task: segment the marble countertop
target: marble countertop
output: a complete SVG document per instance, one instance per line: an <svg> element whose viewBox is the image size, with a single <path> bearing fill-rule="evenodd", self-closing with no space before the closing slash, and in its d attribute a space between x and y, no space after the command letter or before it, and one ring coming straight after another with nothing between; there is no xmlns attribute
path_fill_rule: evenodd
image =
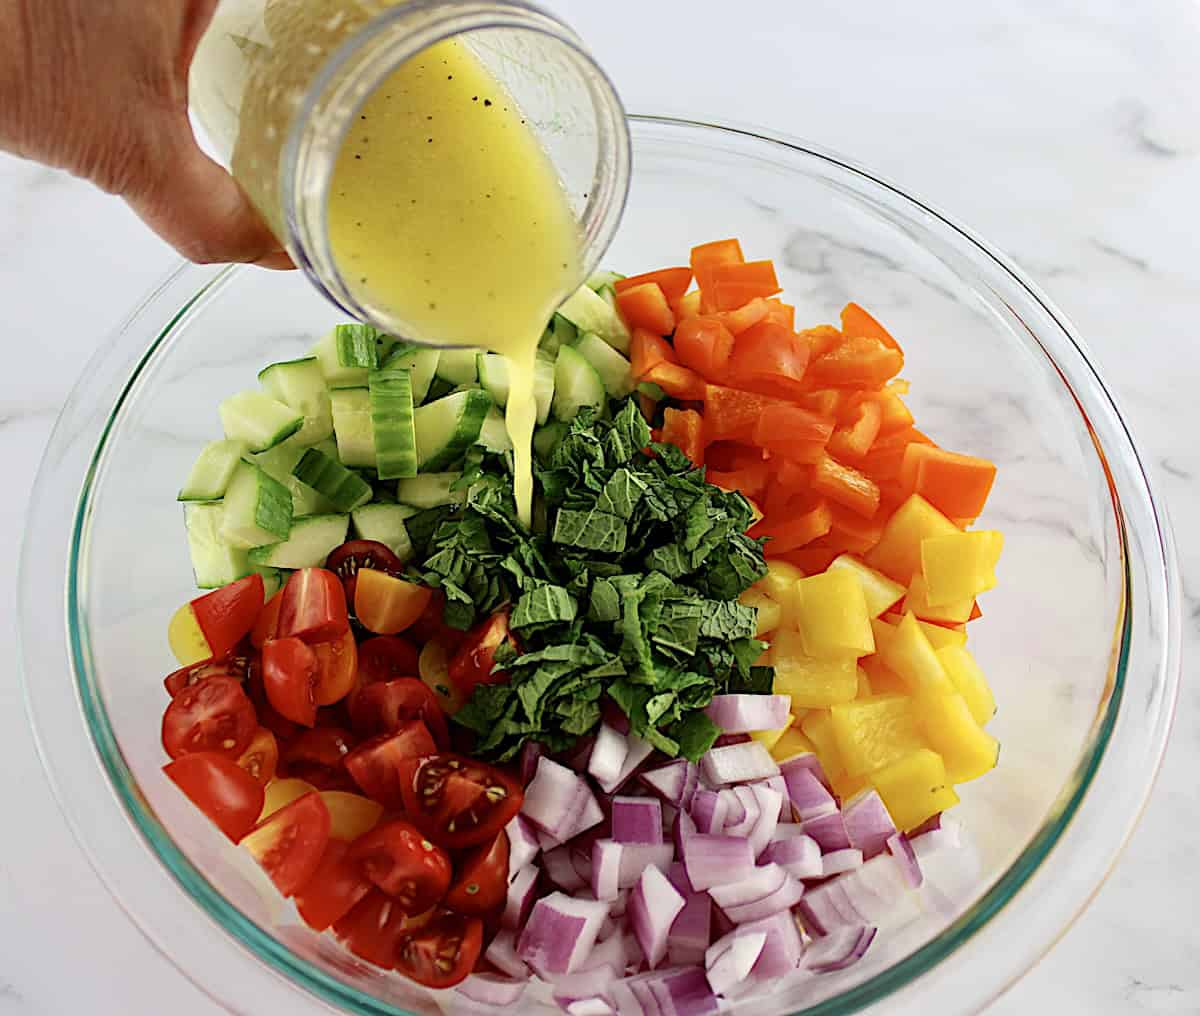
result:
<svg viewBox="0 0 1200 1016"><path fill-rule="evenodd" d="M1128 4L1122 0L1017 0L1002 4L933 0L911 5L740 0L735 35L719 27L733 7L706 0L687 5L561 0L552 4L587 37L634 111L681 112L760 123L838 149L934 202L1012 255L1074 321L1115 392L1174 517L1184 579L1186 660L1200 633L1200 541L1189 524L1200 511L1200 448L1186 419L1200 385L1200 101L1200 7L1188 0ZM0 500L0 560L16 562L28 491L56 414L93 347L172 264L174 256L115 201L68 177L0 155L0 302L7 366L0 374L0 454L8 496ZM143 940L89 868L50 796L26 724L16 672L14 582L0 583L0 656L9 661L0 684L0 793L7 817L0 847L0 1014L149 1013L169 1008L175 1016L212 1016L212 1003ZM1185 684L1172 743L1144 820L1119 865L1086 913L1040 965L988 1011L994 1016L1049 1012L1111 1015L1200 1012L1200 887L1191 837L1200 826L1200 691Z"/></svg>

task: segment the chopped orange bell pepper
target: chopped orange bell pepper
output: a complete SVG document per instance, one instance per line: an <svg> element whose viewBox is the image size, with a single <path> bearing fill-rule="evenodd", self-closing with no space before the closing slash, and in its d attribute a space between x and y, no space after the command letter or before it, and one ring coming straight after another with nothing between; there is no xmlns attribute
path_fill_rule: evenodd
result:
<svg viewBox="0 0 1200 1016"><path fill-rule="evenodd" d="M875 515L880 505L880 489L876 483L858 470L840 463L828 455L824 455L814 467L812 485L814 491L868 519Z"/></svg>
<svg viewBox="0 0 1200 1016"><path fill-rule="evenodd" d="M662 441L677 446L696 466L704 464L704 422L699 413L693 410L683 410L668 408L664 412L664 420L662 430Z"/></svg>
<svg viewBox="0 0 1200 1016"><path fill-rule="evenodd" d="M768 260L751 262L718 264L713 267L710 274L713 304L717 311L732 311L755 297L769 297L781 292L773 263Z"/></svg>
<svg viewBox="0 0 1200 1016"><path fill-rule="evenodd" d="M769 557L783 555L800 548L829 532L832 524L831 512L826 502L821 501L808 511L778 520L767 517L754 524L748 532L752 538L769 537L764 553Z"/></svg>
<svg viewBox="0 0 1200 1016"><path fill-rule="evenodd" d="M724 380L727 376L734 347L734 337L722 321L714 316L703 315L688 318L678 324L673 337L675 353L682 364L713 382Z"/></svg>
<svg viewBox="0 0 1200 1016"><path fill-rule="evenodd" d="M995 478L996 468L992 462L983 459L951 452L931 446L910 445L905 451L900 474L901 485L907 491L920 494L951 518L974 519L981 514Z"/></svg>
<svg viewBox="0 0 1200 1016"><path fill-rule="evenodd" d="M851 302L844 307L841 313L842 332L847 338L862 337L877 339L889 348L898 350L902 347L877 320L858 304Z"/></svg>
<svg viewBox="0 0 1200 1016"><path fill-rule="evenodd" d="M710 442L706 451L706 463L713 469L724 472L731 472L762 463L765 457L762 449L749 444L726 440Z"/></svg>
<svg viewBox="0 0 1200 1016"><path fill-rule="evenodd" d="M701 294L700 307L701 312L709 312L716 309L712 296L713 285L712 272L718 265L745 263L740 244L736 239L727 239L702 244L692 248L690 256L690 264Z"/></svg>
<svg viewBox="0 0 1200 1016"><path fill-rule="evenodd" d="M824 356L842 344L844 336L838 329L831 325L821 325L803 330L798 334L809 343L811 354L813 360Z"/></svg>
<svg viewBox="0 0 1200 1016"><path fill-rule="evenodd" d="M737 490L752 500L760 497L766 486L769 473L768 463L760 462L740 469L729 471L720 471L709 468L705 478L711 483L726 490Z"/></svg>
<svg viewBox="0 0 1200 1016"><path fill-rule="evenodd" d="M692 280L692 271L690 267L670 267L640 274L616 281L613 288L617 294L645 283L657 283L669 303L673 308L683 298Z"/></svg>
<svg viewBox="0 0 1200 1016"><path fill-rule="evenodd" d="M737 335L770 316L771 306L764 297L756 297L734 310L721 312L717 315L732 334Z"/></svg>
<svg viewBox="0 0 1200 1016"><path fill-rule="evenodd" d="M636 328L633 332L630 348L630 353L632 373L635 380L642 380L653 366L659 363L678 363L675 352L671 345L663 338L644 328Z"/></svg>
<svg viewBox="0 0 1200 1016"><path fill-rule="evenodd" d="M809 356L808 344L784 326L764 319L738 336L729 363L729 375L733 384L741 388L786 399L792 399L805 394L804 376Z"/></svg>
<svg viewBox="0 0 1200 1016"><path fill-rule="evenodd" d="M872 399L859 402L854 410L852 421L837 427L831 436L829 446L831 453L839 458L860 459L868 454L880 431L882 419L882 410L879 402Z"/></svg>
<svg viewBox="0 0 1200 1016"><path fill-rule="evenodd" d="M777 298L771 298L766 301L768 308L768 318L794 331L795 308L791 305L784 303Z"/></svg>
<svg viewBox="0 0 1200 1016"><path fill-rule="evenodd" d="M808 380L812 388L880 389L903 368L904 358L900 350L888 348L880 340L871 338L848 338L840 345L809 363Z"/></svg>
<svg viewBox="0 0 1200 1016"><path fill-rule="evenodd" d="M778 401L762 394L737 389L721 385L708 384L704 390L705 413L710 439L715 440L728 439L742 441L752 441L756 422L766 406Z"/></svg>
<svg viewBox="0 0 1200 1016"><path fill-rule="evenodd" d="M621 315L630 328L642 327L658 335L667 335L674 331L675 325L674 315L661 287L655 282L641 284L616 293L617 307Z"/></svg>
<svg viewBox="0 0 1200 1016"><path fill-rule="evenodd" d="M645 374L643 379L656 384L668 395L677 399L691 401L704 399L707 387L703 378L687 368L675 363L660 362L652 366Z"/></svg>
<svg viewBox="0 0 1200 1016"><path fill-rule="evenodd" d="M698 289L682 296L674 308L677 321L701 314L701 293Z"/></svg>
<svg viewBox="0 0 1200 1016"><path fill-rule="evenodd" d="M829 439L834 429L831 421L798 406L783 402L767 404L763 407L755 425L753 437L755 444L775 454L791 457L791 450L797 446L824 445Z"/></svg>

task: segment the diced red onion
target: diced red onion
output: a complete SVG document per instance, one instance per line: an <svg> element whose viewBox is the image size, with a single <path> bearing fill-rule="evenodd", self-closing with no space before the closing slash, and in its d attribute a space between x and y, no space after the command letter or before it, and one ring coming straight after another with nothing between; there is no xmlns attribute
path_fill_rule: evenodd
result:
<svg viewBox="0 0 1200 1016"><path fill-rule="evenodd" d="M580 999L570 1003L566 1008L567 1016L612 1016L617 1012L610 1003L602 998L595 997L586 999Z"/></svg>
<svg viewBox="0 0 1200 1016"><path fill-rule="evenodd" d="M804 957L804 967L817 974L834 972L845 969L863 957L875 938L876 929L867 925L835 931L811 944Z"/></svg>
<svg viewBox="0 0 1200 1016"><path fill-rule="evenodd" d="M799 902L805 892L804 883L788 874L784 884L767 897L727 909L726 914L734 923L741 924L756 921L782 911L789 910Z"/></svg>
<svg viewBox="0 0 1200 1016"><path fill-rule="evenodd" d="M747 978L761 954L767 938L766 932L759 931L740 935L735 932L724 936L708 948L704 957L707 980L713 992L718 995L725 995Z"/></svg>
<svg viewBox="0 0 1200 1016"><path fill-rule="evenodd" d="M626 960L626 970L636 970L644 964L644 954L636 936L629 930L622 937ZM632 898L632 892L628 895Z"/></svg>
<svg viewBox="0 0 1200 1016"><path fill-rule="evenodd" d="M597 781L604 792L610 794L617 792L634 775L645 760L650 756L654 749L652 744L634 734L626 734L627 752L616 781Z"/></svg>
<svg viewBox="0 0 1200 1016"><path fill-rule="evenodd" d="M720 907L714 906L712 914L712 925L714 935L719 937L736 929L737 925L728 917Z"/></svg>
<svg viewBox="0 0 1200 1016"><path fill-rule="evenodd" d="M564 1008L572 1002L577 1000L596 997L608 998L608 985L622 976L622 970L615 965L599 965L554 978L553 998L556 1003Z"/></svg>
<svg viewBox="0 0 1200 1016"><path fill-rule="evenodd" d="M569 769L544 756L539 758L535 775L526 790L521 811L534 826L562 843L583 829L576 829L588 804L596 805L595 799L585 780Z"/></svg>
<svg viewBox="0 0 1200 1016"><path fill-rule="evenodd" d="M709 986L702 967L696 966L652 975L646 982L662 1016L705 1016L718 1010L718 1003Z"/></svg>
<svg viewBox="0 0 1200 1016"><path fill-rule="evenodd" d="M652 970L666 957L668 937L672 924L684 906L684 898L671 884L664 872L654 867L647 867L631 892L627 912L630 924L648 964Z"/></svg>
<svg viewBox="0 0 1200 1016"><path fill-rule="evenodd" d="M885 853L865 862L860 868L839 877L847 897L864 922L874 923L894 915L894 910L911 893L901 866L892 855Z"/></svg>
<svg viewBox="0 0 1200 1016"><path fill-rule="evenodd" d="M786 782L782 774L752 783L751 786L766 786L778 793L781 797L778 821L783 822L791 822L793 817Z"/></svg>
<svg viewBox="0 0 1200 1016"><path fill-rule="evenodd" d="M758 870L767 874L762 878L745 880L732 886L713 887L709 892L732 922L740 924L759 920L794 906L804 894L803 884L777 865L768 865Z"/></svg>
<svg viewBox="0 0 1200 1016"><path fill-rule="evenodd" d="M781 911L765 919L743 924L737 928L737 934L752 934L760 931L765 932L767 937L760 956L752 972L752 976L761 980L769 980L787 975L799 966L804 946L796 921L790 912Z"/></svg>
<svg viewBox="0 0 1200 1016"><path fill-rule="evenodd" d="M580 972L601 967L610 967L618 971L618 976L623 975L627 961L626 951L624 942L625 934L619 926L621 922L616 922L619 928L607 937L602 937L593 948L581 967Z"/></svg>
<svg viewBox="0 0 1200 1016"><path fill-rule="evenodd" d="M923 882L923 875L922 870L908 837L901 833L896 833L887 840L887 849L897 862L908 886L913 889L919 889Z"/></svg>
<svg viewBox="0 0 1200 1016"><path fill-rule="evenodd" d="M561 844L560 840L534 827L539 849L544 853L553 849Z"/></svg>
<svg viewBox="0 0 1200 1016"><path fill-rule="evenodd" d="M569 829L566 839L573 840L588 830L604 822L605 816L602 806L589 789L583 808L579 813L574 825Z"/></svg>
<svg viewBox="0 0 1200 1016"><path fill-rule="evenodd" d="M661 801L657 798L617 796L612 799L611 817L612 839L620 843L639 844L661 844L663 840L663 821Z"/></svg>
<svg viewBox="0 0 1200 1016"><path fill-rule="evenodd" d="M589 760L587 771L602 785L606 783L615 784L620 776L621 770L628 752L628 743L625 737L606 723L600 726Z"/></svg>
<svg viewBox="0 0 1200 1016"><path fill-rule="evenodd" d="M535 970L553 973L571 973L579 969L594 946L599 929L609 909L604 902L575 899L557 892L537 901L519 937L517 948L518 955Z"/></svg>
<svg viewBox="0 0 1200 1016"><path fill-rule="evenodd" d="M618 880L620 888L628 888L633 886L647 868L654 867L665 872L674 859L674 848L672 844L622 844Z"/></svg>
<svg viewBox="0 0 1200 1016"><path fill-rule="evenodd" d="M611 727L623 736L628 735L630 730L628 718L622 709L611 699L606 697L601 702L602 719L604 723Z"/></svg>
<svg viewBox="0 0 1200 1016"><path fill-rule="evenodd" d="M788 876L780 866L772 864L757 867L747 876L736 881L728 882L713 886L708 889L709 894L718 905L728 913L731 907L761 899L776 891L784 882Z"/></svg>
<svg viewBox="0 0 1200 1016"><path fill-rule="evenodd" d="M543 867L552 883L566 892L573 892L584 887L586 883L580 876L573 862L570 847L562 846L546 853L542 859Z"/></svg>
<svg viewBox="0 0 1200 1016"><path fill-rule="evenodd" d="M842 814L851 846L861 850L868 860L886 849L887 841L897 830L887 809L876 790L870 790L859 794L850 800L842 810Z"/></svg>
<svg viewBox="0 0 1200 1016"><path fill-rule="evenodd" d="M610 840L597 840L592 847L592 874L591 885L593 893L598 900L611 901L617 899L619 888L619 878L622 850L622 845Z"/></svg>
<svg viewBox="0 0 1200 1016"><path fill-rule="evenodd" d="M813 879L824 877L823 860L818 844L809 837L801 835L769 843L760 858L763 864L777 864L796 878Z"/></svg>
<svg viewBox="0 0 1200 1016"><path fill-rule="evenodd" d="M687 783L690 763L685 759L677 758L663 766L642 772L637 778L640 782L667 803L677 807L684 806L684 794Z"/></svg>
<svg viewBox="0 0 1200 1016"><path fill-rule="evenodd" d="M741 786L720 791L730 798L729 813L723 834L728 836L747 837L757 822L760 814L758 802L749 787Z"/></svg>
<svg viewBox="0 0 1200 1016"><path fill-rule="evenodd" d="M488 973L472 973L456 986L455 990L472 1001L488 1006L503 1007L515 1004L525 992L529 982L525 980L517 980Z"/></svg>
<svg viewBox="0 0 1200 1016"><path fill-rule="evenodd" d="M788 822L782 822L777 825L771 839L772 843L793 838L798 838L807 836L800 824Z"/></svg>
<svg viewBox="0 0 1200 1016"><path fill-rule="evenodd" d="M723 796L717 791L698 789L694 795L690 811L699 832L711 835L720 835L724 830L728 817L730 795Z"/></svg>
<svg viewBox="0 0 1200 1016"><path fill-rule="evenodd" d="M702 891L714 886L748 877L754 871L754 857L748 841L731 837L697 834L686 843L684 860L688 879L696 891Z"/></svg>
<svg viewBox="0 0 1200 1016"><path fill-rule="evenodd" d="M933 815L920 825L907 832L908 837L912 839L929 832L937 830L941 828L942 813L940 812Z"/></svg>
<svg viewBox="0 0 1200 1016"><path fill-rule="evenodd" d="M592 875L592 866L590 854L590 848L586 850L576 849L572 843L571 848L571 859L576 871L585 884L590 886Z"/></svg>
<svg viewBox="0 0 1200 1016"><path fill-rule="evenodd" d="M544 753L544 747L541 743L531 741L525 743L522 747L519 764L522 782L526 787L535 775L538 761Z"/></svg>
<svg viewBox="0 0 1200 1016"><path fill-rule="evenodd" d="M715 695L704 711L714 724L726 733L749 733L759 731L776 730L788 724L791 702L790 697L784 695L736 694Z"/></svg>
<svg viewBox="0 0 1200 1016"><path fill-rule="evenodd" d="M759 817L747 837L756 858L763 852L778 825L782 799L779 793L771 788L761 784L755 784L748 788L755 799L759 812Z"/></svg>
<svg viewBox="0 0 1200 1016"><path fill-rule="evenodd" d="M508 928L503 928L496 934L485 953L485 958L504 974L517 979L529 977L529 969L516 953L516 937L514 931Z"/></svg>
<svg viewBox="0 0 1200 1016"><path fill-rule="evenodd" d="M624 915L626 911L629 892L629 889L619 889L616 899L610 902L610 914L615 917L619 917Z"/></svg>
<svg viewBox="0 0 1200 1016"><path fill-rule="evenodd" d="M673 839L676 855L681 857L687 840L698 832L696 823L686 811L681 811L676 814L673 831Z"/></svg>
<svg viewBox="0 0 1200 1016"><path fill-rule="evenodd" d="M609 993L617 1012L621 1016L658 1016L657 1003L653 1003L653 1008L648 1010L643 1006L640 994L645 975L637 975L616 981L610 986ZM639 987L635 989L633 981L638 981Z"/></svg>
<svg viewBox="0 0 1200 1016"><path fill-rule="evenodd" d="M702 962L705 950L711 940L712 922L712 905L710 897L705 893L689 893L673 882L676 888L684 898L684 906L672 925L668 938L668 960L673 965L688 965Z"/></svg>
<svg viewBox="0 0 1200 1016"><path fill-rule="evenodd" d="M793 766L781 769L793 812L801 822L838 812L837 802L809 767L802 766Z"/></svg>
<svg viewBox="0 0 1200 1016"><path fill-rule="evenodd" d="M831 852L839 850L849 849L851 845L846 829L843 817L840 811L801 823L802 832L816 840L823 852Z"/></svg>
<svg viewBox="0 0 1200 1016"><path fill-rule="evenodd" d="M863 924L866 919L857 909L846 890L848 875L832 879L810 889L798 905L797 911L807 931L814 937L821 937L843 928Z"/></svg>
<svg viewBox="0 0 1200 1016"><path fill-rule="evenodd" d="M539 872L537 868L531 865L520 870L510 883L508 890L505 908L501 920L503 926L512 929L519 929L524 923L534 902Z"/></svg>
<svg viewBox="0 0 1200 1016"><path fill-rule="evenodd" d="M508 875L510 882L519 870L532 862L540 850L536 830L523 815L518 814L511 819L505 828L509 846L509 868Z"/></svg>
<svg viewBox="0 0 1200 1016"><path fill-rule="evenodd" d="M686 898L696 892L688 878L685 865L681 860L675 860L666 871L668 878L678 891Z"/></svg>
<svg viewBox="0 0 1200 1016"><path fill-rule="evenodd" d="M751 740L743 743L711 748L702 758L700 764L702 776L714 787L768 778L780 773L779 767L764 746L758 741Z"/></svg>
<svg viewBox="0 0 1200 1016"><path fill-rule="evenodd" d="M827 853L822 858L822 868L821 877L827 878L862 867L864 859L862 851L854 848L848 848Z"/></svg>
<svg viewBox="0 0 1200 1016"><path fill-rule="evenodd" d="M939 828L932 830L910 838L914 853L919 861L924 861L929 857L943 850L956 849L961 845L961 833L959 824L947 817L943 816Z"/></svg>

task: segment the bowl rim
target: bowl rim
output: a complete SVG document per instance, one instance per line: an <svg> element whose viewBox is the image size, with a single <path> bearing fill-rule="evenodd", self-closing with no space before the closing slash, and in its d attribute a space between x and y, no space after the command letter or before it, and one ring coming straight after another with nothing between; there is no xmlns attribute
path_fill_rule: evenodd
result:
<svg viewBox="0 0 1200 1016"><path fill-rule="evenodd" d="M1050 301L1006 258L932 206L843 157L812 144L757 127L668 116L630 115L631 124L694 129L735 135L811 157L884 190L901 203L935 219L974 255L992 262L1031 297L1057 326L1099 397L1091 409L1111 422L1118 447L1106 451L1093 431L1095 449L1105 469L1117 519L1124 588L1108 700L1099 717L1089 755L1076 766L1072 790L985 893L934 938L861 984L798 1012L804 1016L832 1016L858 1011L908 986L958 951L1006 907L1040 868L1078 813L1103 761L1123 704L1133 635L1129 535L1123 503L1107 459L1118 454L1133 464L1131 490L1148 505L1156 561L1162 564L1161 589L1167 620L1160 674L1165 693L1152 754L1155 773L1162 757L1178 688L1179 586L1169 524L1155 497L1138 452L1111 395L1072 327ZM334 977L304 959L244 915L207 881L150 812L122 755L102 699L92 681L86 614L82 609L79 577L84 574L93 480L105 454L110 433L144 369L194 307L244 269L230 265L219 270L176 311L135 364L97 435L76 506L69 544L65 605L69 660L78 702L107 784L143 842L167 870L177 886L234 940L271 968L323 1000L357 1012L393 1016L406 1012ZM110 883L66 805L41 732L43 716L37 705L26 652L30 634L39 630L31 605L23 600L19 627L26 701L42 761L60 805L78 840L106 884ZM45 487L63 483L54 473L56 447L72 437L59 424L51 438L35 489L21 565L22 586L38 553L32 507ZM159 295L202 271L185 263L134 312L117 334L124 334ZM1154 784L1148 780L1121 834L1108 846L1108 870L1134 827ZM93 364L107 356L102 347L67 402L77 408L86 395ZM1075 905L1055 937L1062 934L1102 883L1103 877ZM1025 963L993 991L994 998L1033 963ZM1051 364L1062 371L1058 357L1044 350ZM195 977L172 956L171 960L195 981Z"/></svg>

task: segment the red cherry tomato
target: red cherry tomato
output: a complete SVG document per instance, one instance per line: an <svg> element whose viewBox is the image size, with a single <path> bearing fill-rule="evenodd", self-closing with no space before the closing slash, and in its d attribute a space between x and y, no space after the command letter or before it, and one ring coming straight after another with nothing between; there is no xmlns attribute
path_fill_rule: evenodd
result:
<svg viewBox="0 0 1200 1016"><path fill-rule="evenodd" d="M302 919L315 931L323 931L342 918L373 889L372 883L364 876L359 866L347 858L349 844L336 839L330 839L319 864L312 876L295 896L295 903Z"/></svg>
<svg viewBox="0 0 1200 1016"><path fill-rule="evenodd" d="M523 791L519 783L505 772L489 764L464 756L445 753L405 763L401 785L407 817L433 841L449 849L459 849L480 845L493 839L519 810L523 801Z"/></svg>
<svg viewBox="0 0 1200 1016"><path fill-rule="evenodd" d="M373 887L371 891L343 917L334 924L334 932L350 952L368 962L385 969L391 969L395 966L397 941L402 934L416 924L422 923L423 917L409 918L402 911L398 902Z"/></svg>
<svg viewBox="0 0 1200 1016"><path fill-rule="evenodd" d="M474 969L482 947L483 925L479 919L439 909L430 920L419 927L403 931L397 939L394 969L420 984L436 989L449 988L461 982Z"/></svg>
<svg viewBox="0 0 1200 1016"><path fill-rule="evenodd" d="M416 677L419 673L419 652L412 643L399 636L377 636L365 640L358 646L358 682L360 687L404 677Z"/></svg>
<svg viewBox="0 0 1200 1016"><path fill-rule="evenodd" d="M443 902L444 906L459 913L483 916L502 907L506 901L508 884L509 840L503 829L491 843L484 844L474 849L458 864L456 877Z"/></svg>
<svg viewBox="0 0 1200 1016"><path fill-rule="evenodd" d="M403 574L403 563L387 546L377 541L365 540L355 540L344 543L329 554L326 563L326 569L337 575L342 582L348 604L353 604L356 585L356 578L360 569L369 569L397 576Z"/></svg>
<svg viewBox="0 0 1200 1016"><path fill-rule="evenodd" d="M255 732L249 744L236 761L237 765L245 771L261 785L265 787L273 778L276 772L279 758L279 750L277 740L270 730L260 725Z"/></svg>
<svg viewBox="0 0 1200 1016"><path fill-rule="evenodd" d="M340 639L310 645L317 659L317 673L314 691L314 700L318 706L328 706L340 701L349 693L354 686L357 669L357 646L353 633L348 630Z"/></svg>
<svg viewBox="0 0 1200 1016"><path fill-rule="evenodd" d="M251 631L264 605L264 589L262 575L254 573L191 601L191 607L201 631L212 650L213 658L219 658L227 654Z"/></svg>
<svg viewBox="0 0 1200 1016"><path fill-rule="evenodd" d="M428 840L415 826L404 820L397 819L377 826L362 836L351 845L349 856L379 889L396 899L405 913L411 915L424 913L441 900L450 884L453 866L445 851Z"/></svg>
<svg viewBox="0 0 1200 1016"><path fill-rule="evenodd" d="M434 693L421 680L414 678L401 678L396 680L368 685L356 695L350 707L351 722L355 730L365 738L393 732L407 721L416 719L424 723L440 748L448 743L448 732L444 715Z"/></svg>
<svg viewBox="0 0 1200 1016"><path fill-rule="evenodd" d="M317 727L300 733L284 750L281 757L283 769L289 777L301 779L320 790L353 790L357 788L343 765L358 741L350 732L338 727Z"/></svg>
<svg viewBox="0 0 1200 1016"><path fill-rule="evenodd" d="M293 572L283 590L276 635L281 638L300 637L312 642L332 641L341 637L349 628L346 600L341 582L332 572L318 568L305 568Z"/></svg>
<svg viewBox="0 0 1200 1016"><path fill-rule="evenodd" d="M239 681L228 676L213 676L181 691L172 699L165 712L162 723L162 743L168 755L175 759L193 752L214 751L234 759L240 756L249 744L258 725L253 706L245 694Z"/></svg>
<svg viewBox="0 0 1200 1016"><path fill-rule="evenodd" d="M314 694L317 675L317 658L310 646L294 637L269 640L263 647L262 663L264 688L269 702L285 718L311 728L316 722L316 705Z"/></svg>
<svg viewBox="0 0 1200 1016"><path fill-rule="evenodd" d="M473 627L450 660L448 670L449 677L454 686L465 696L470 696L476 684L500 683L508 679L503 672L493 673L496 650L506 641L513 642L509 630L509 616L507 611L499 611Z"/></svg>
<svg viewBox="0 0 1200 1016"><path fill-rule="evenodd" d="M237 842L254 826L263 808L264 794L262 785L237 764L225 756L210 752L200 752L184 756L164 766L164 772L200 810L204 812L232 841Z"/></svg>
<svg viewBox="0 0 1200 1016"><path fill-rule="evenodd" d="M242 839L239 843L250 851L285 897L293 895L307 883L317 869L329 841L330 819L328 809L317 792L309 792L269 816Z"/></svg>
<svg viewBox="0 0 1200 1016"><path fill-rule="evenodd" d="M450 650L456 649L465 637L466 632L449 627L444 621L445 594L440 590L434 590L429 602L422 614L409 628L405 634L417 644L422 645L431 641L439 641Z"/></svg>
<svg viewBox="0 0 1200 1016"><path fill-rule="evenodd" d="M305 728L282 716L269 702L264 685L260 659L252 668L244 688L256 711L260 725L268 729L274 734L281 749L302 732Z"/></svg>
<svg viewBox="0 0 1200 1016"><path fill-rule="evenodd" d="M164 679L164 687L172 698L185 688L196 684L212 676L227 676L242 681L248 676L251 666L250 657L234 654L219 660L207 660L189 665L173 672Z"/></svg>
<svg viewBox="0 0 1200 1016"><path fill-rule="evenodd" d="M400 786L402 763L410 759L436 754L437 750L433 739L425 725L416 719L402 724L395 733L372 738L360 745L346 758L345 767L363 793L387 807L398 809L403 808L403 798Z"/></svg>
<svg viewBox="0 0 1200 1016"><path fill-rule="evenodd" d="M276 637L283 592L281 588L266 602L255 623L250 636L251 642L255 648L261 649L265 642Z"/></svg>

